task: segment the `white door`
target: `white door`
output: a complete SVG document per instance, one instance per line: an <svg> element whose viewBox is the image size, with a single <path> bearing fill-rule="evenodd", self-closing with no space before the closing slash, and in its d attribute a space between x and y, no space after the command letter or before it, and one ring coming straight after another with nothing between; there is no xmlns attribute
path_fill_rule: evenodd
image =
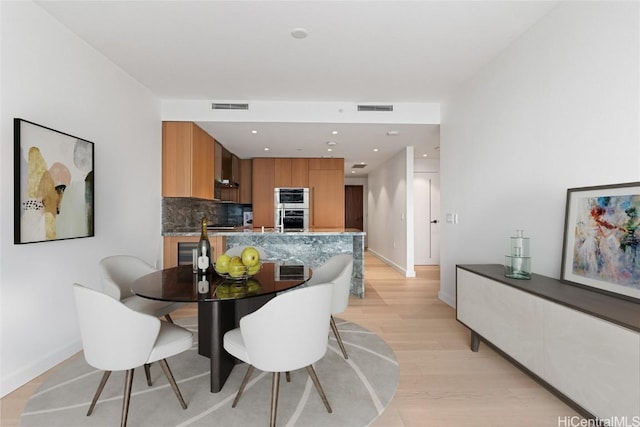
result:
<svg viewBox="0 0 640 427"><path fill-rule="evenodd" d="M414 243L414 261L415 265L439 265L440 243L440 200L439 173L435 172L414 172L414 228L415 232Z"/></svg>

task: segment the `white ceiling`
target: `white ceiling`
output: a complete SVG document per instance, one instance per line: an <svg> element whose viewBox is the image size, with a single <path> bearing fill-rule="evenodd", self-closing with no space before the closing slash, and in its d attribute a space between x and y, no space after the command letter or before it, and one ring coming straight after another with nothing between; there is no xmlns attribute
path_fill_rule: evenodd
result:
<svg viewBox="0 0 640 427"><path fill-rule="evenodd" d="M550 10L558 2L532 1L303 1L236 1L41 1L37 3L71 30L162 99L203 100L209 102L296 102L313 103L342 102L354 104L440 103ZM361 176L406 146L415 146L415 156L438 158L439 126L411 121L384 118L387 113L375 112L381 116L377 123L300 123L264 120L217 122L192 118L239 157L291 156L310 157L325 155L345 157L347 174L354 163L365 162L368 166L357 171ZM300 27L309 31L305 39L294 39L290 32ZM327 152L327 141L336 141L333 153ZM400 135L389 137L386 132L396 130Z"/></svg>

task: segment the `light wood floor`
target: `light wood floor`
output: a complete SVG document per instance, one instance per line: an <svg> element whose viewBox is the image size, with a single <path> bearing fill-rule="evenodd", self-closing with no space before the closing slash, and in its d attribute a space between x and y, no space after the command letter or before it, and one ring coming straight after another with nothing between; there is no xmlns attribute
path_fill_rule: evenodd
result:
<svg viewBox="0 0 640 427"><path fill-rule="evenodd" d="M367 252L365 260L365 273L366 295L364 299L352 298L348 310L337 317L355 322L377 333L392 347L400 364L400 383L395 396L385 411L374 423L373 427L449 427L479 426L496 427L503 426L536 427L572 425L568 422L559 423L559 419L574 417L577 413L482 343L478 353L469 351L469 331L455 320L455 310L437 299L439 284L439 267L417 267L417 278L406 278ZM27 399L55 368L0 400L0 426L5 427L19 426L19 418ZM181 309L173 314L174 318L196 316L195 307Z"/></svg>

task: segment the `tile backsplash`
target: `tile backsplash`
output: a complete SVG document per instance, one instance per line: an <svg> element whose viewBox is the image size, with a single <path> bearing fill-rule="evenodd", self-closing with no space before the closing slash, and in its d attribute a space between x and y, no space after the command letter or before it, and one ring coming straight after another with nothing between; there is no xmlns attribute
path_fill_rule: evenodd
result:
<svg viewBox="0 0 640 427"><path fill-rule="evenodd" d="M207 200L191 198L162 198L162 223L163 233L172 232L187 232L198 231L200 227L202 216L206 217L209 225L236 226L243 224L243 211L251 210L251 205L246 205L234 203L223 203Z"/></svg>

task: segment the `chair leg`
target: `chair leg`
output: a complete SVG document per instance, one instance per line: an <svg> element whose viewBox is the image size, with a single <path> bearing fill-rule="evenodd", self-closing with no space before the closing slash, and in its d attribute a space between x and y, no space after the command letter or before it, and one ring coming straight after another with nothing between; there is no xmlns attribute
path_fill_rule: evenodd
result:
<svg viewBox="0 0 640 427"><path fill-rule="evenodd" d="M132 385L134 372L134 368L126 371L125 385L123 403L121 419L121 427L126 427L129 407L131 394Z"/></svg>
<svg viewBox="0 0 640 427"><path fill-rule="evenodd" d="M286 379L287 382L291 382L291 380L290 371L286 371L285 375Z"/></svg>
<svg viewBox="0 0 640 427"><path fill-rule="evenodd" d="M232 404L232 408L235 408L238 402L240 397L244 391L245 388L254 370L254 366L250 365L249 365L246 373L243 379L239 389L234 400Z"/></svg>
<svg viewBox="0 0 640 427"><path fill-rule="evenodd" d="M183 409L187 409L187 406L181 394L173 376L170 369L166 359L159 360L159 362L162 369L179 401Z"/></svg>
<svg viewBox="0 0 640 427"><path fill-rule="evenodd" d="M272 378L272 395L271 408L270 423L270 427L276 427L276 419L278 400L280 374L281 372L274 372Z"/></svg>
<svg viewBox="0 0 640 427"><path fill-rule="evenodd" d="M151 378L150 373L150 364L144 364L144 368L148 386L152 386Z"/></svg>
<svg viewBox="0 0 640 427"><path fill-rule="evenodd" d="M100 382L97 390L92 401L88 411L86 415L89 416L91 415L99 397L111 373L111 371L105 371Z"/></svg>
<svg viewBox="0 0 640 427"><path fill-rule="evenodd" d="M312 365L306 367L307 371L313 382L329 414L333 412L330 406L326 396L318 379L315 371Z"/></svg>
<svg viewBox="0 0 640 427"><path fill-rule="evenodd" d="M349 359L345 348L338 330L333 316L331 316L330 321L331 328L333 331L337 341L345 359Z"/></svg>
<svg viewBox="0 0 640 427"><path fill-rule="evenodd" d="M166 320L167 321L171 323L174 323L172 319L169 314L165 314L165 316L164 316Z"/></svg>

